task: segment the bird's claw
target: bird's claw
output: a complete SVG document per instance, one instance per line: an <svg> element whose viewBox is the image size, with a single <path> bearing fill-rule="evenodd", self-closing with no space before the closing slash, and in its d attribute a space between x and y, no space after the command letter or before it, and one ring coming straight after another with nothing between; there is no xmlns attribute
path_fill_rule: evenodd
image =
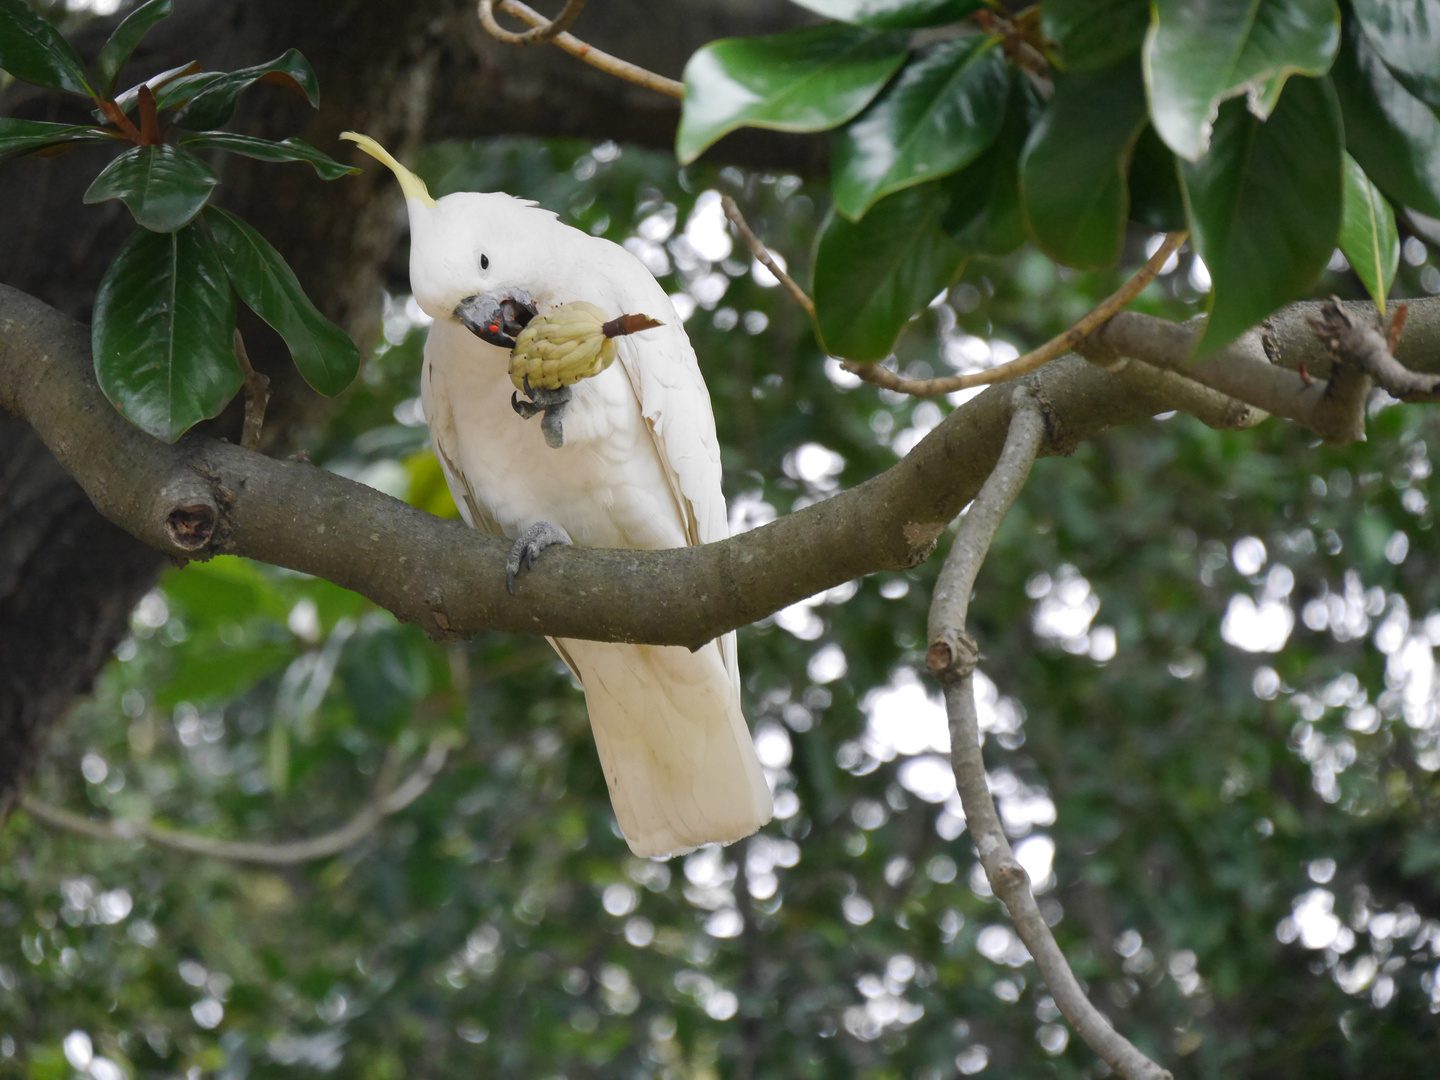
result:
<svg viewBox="0 0 1440 1080"><path fill-rule="evenodd" d="M539 521L527 528L513 545L506 563L506 589L513 595L515 581L518 576L532 567L540 553L548 547L573 544L571 538L562 527L545 521Z"/></svg>
<svg viewBox="0 0 1440 1080"><path fill-rule="evenodd" d="M531 387L525 376L522 380L525 391L531 397L528 401L520 398L517 393L512 393L512 409L525 420L543 412L541 427L547 445L552 448L559 448L564 445L563 418L565 410L573 395L569 386L551 390Z"/></svg>

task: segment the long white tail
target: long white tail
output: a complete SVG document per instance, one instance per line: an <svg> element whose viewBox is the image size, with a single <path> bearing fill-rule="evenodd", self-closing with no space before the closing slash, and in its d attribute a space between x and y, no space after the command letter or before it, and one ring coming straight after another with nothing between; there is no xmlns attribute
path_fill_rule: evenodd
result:
<svg viewBox="0 0 1440 1080"><path fill-rule="evenodd" d="M694 653L683 647L629 645L565 639L553 642L578 675L584 687L593 733L619 825L632 851L639 856L679 855L708 842L728 843L753 833L772 818L772 801L740 704L736 684L726 669L718 643L713 642Z"/></svg>

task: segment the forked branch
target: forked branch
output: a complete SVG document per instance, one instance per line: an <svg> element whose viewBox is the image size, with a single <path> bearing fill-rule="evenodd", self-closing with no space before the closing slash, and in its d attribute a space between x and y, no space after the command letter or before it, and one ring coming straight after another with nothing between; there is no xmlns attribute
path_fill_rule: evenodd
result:
<svg viewBox="0 0 1440 1080"><path fill-rule="evenodd" d="M1014 856L987 784L972 682L979 649L964 629L969 600L979 570L1001 520L1018 495L1046 438L1045 421L1037 401L1026 388L1016 392L1015 407L1001 457L963 519L935 588L930 611L927 667L943 684L952 744L952 763L969 830L991 887L1008 910L1018 935L1035 960L1060 1011L1091 1048L1126 1080L1170 1080L1170 1075L1116 1031L1088 999L1059 948L1030 890L1028 875Z"/></svg>
<svg viewBox="0 0 1440 1080"><path fill-rule="evenodd" d="M549 41L571 55L600 70L634 84L678 99L683 97L683 83L660 75L597 49L566 31L578 16L585 0L569 0L560 14L553 21L518 0L479 0L478 12L481 23L492 36L509 43L522 44ZM517 33L505 30L495 21L494 10L497 6L500 11L526 22L533 30Z"/></svg>

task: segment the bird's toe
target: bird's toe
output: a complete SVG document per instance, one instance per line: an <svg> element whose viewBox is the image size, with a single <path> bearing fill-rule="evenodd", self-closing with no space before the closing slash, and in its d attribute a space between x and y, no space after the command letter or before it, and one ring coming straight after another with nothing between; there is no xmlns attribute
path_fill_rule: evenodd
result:
<svg viewBox="0 0 1440 1080"><path fill-rule="evenodd" d="M540 553L552 546L573 544L571 538L563 528L550 522L540 521L527 528L512 546L506 565L506 590L513 595L516 578L533 566Z"/></svg>

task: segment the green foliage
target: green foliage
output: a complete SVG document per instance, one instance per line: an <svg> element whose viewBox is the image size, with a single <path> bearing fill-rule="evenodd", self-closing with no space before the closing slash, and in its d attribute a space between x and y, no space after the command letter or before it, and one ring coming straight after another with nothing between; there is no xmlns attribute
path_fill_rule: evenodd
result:
<svg viewBox="0 0 1440 1080"><path fill-rule="evenodd" d="M1182 162L1181 173L1194 242L1215 280L1209 319L1200 349L1212 351L1231 341L1281 305L1306 297L1335 249L1340 228L1343 200L1343 134L1338 105L1329 82L1294 78L1268 121L1261 122L1236 100L1221 107L1209 153L1196 164ZM1297 159L1308 162L1304 170L1294 167Z"/></svg>
<svg viewBox="0 0 1440 1080"><path fill-rule="evenodd" d="M1344 201L1339 246L1381 312L1385 312L1386 298L1399 263L1400 245L1393 209L1351 156L1345 154Z"/></svg>
<svg viewBox="0 0 1440 1080"><path fill-rule="evenodd" d="M832 354L862 361L882 359L892 348L898 326L954 280L964 262L964 252L940 227L948 204L943 187L935 182L903 191L882 200L857 224L835 213L828 218L817 239L814 296L818 329L826 347Z"/></svg>
<svg viewBox="0 0 1440 1080"><path fill-rule="evenodd" d="M707 45L694 54L685 67L685 106L677 136L676 153L682 163L691 162L722 136L744 125L790 132L809 132L829 129L853 117L871 101L905 60L907 35L897 32L879 32L835 24L762 38L721 40Z"/></svg>
<svg viewBox="0 0 1440 1080"><path fill-rule="evenodd" d="M1150 8L1146 0L1047 0L1041 6L1041 25L1056 60L1064 71L1083 71L1108 67L1140 49L1150 22Z"/></svg>
<svg viewBox="0 0 1440 1080"><path fill-rule="evenodd" d="M969 37L935 46L906 66L891 86L846 128L836 143L833 192L837 211L856 222L881 198L898 190L953 173L978 158L997 136L1003 120L1009 85L1008 72L996 38Z"/></svg>
<svg viewBox="0 0 1440 1080"><path fill-rule="evenodd" d="M1396 2L1381 0L1352 0L1356 21L1386 66L1410 92L1434 109L1440 109L1440 73L1436 69L1436 58L1440 53L1440 4L1433 0L1403 0Z"/></svg>
<svg viewBox="0 0 1440 1080"><path fill-rule="evenodd" d="M203 72L193 63L164 72L113 98L117 75L146 33L172 12L172 0L149 0L123 19L99 53L93 90L78 56L55 28L17 0L0 0L0 67L35 85L91 97L98 125L82 126L0 118L0 155L28 153L70 142L119 140L133 143L102 170L83 197L86 204L121 199L142 229L172 237L134 237L106 274L94 316L95 365L101 386L123 414L150 433L173 442L194 422L217 415L242 384L231 346L235 307L208 233L190 227L209 200L221 177L191 150L217 150L275 162L307 161L325 181L358 172L296 138L274 141L214 130L231 119L240 93L260 81L298 92L318 108L319 86L309 63L293 48L271 62L231 72ZM283 258L248 226L225 214L212 218L228 258L231 277L252 308L283 334L305 379L323 393L337 394L353 381L360 357L351 339L312 305ZM171 127L191 130L171 146L163 141ZM169 124L162 126L158 115L169 111Z"/></svg>
<svg viewBox="0 0 1440 1080"><path fill-rule="evenodd" d="M1007 255L1024 242L1023 218L1020 200L1019 155L1040 112L1038 96L1028 80L1019 73L1011 71L1005 116L994 142L977 160L950 176L945 182L948 204L941 221L942 227L966 251L977 254Z"/></svg>
<svg viewBox="0 0 1440 1080"><path fill-rule="evenodd" d="M1090 269L1114 265L1120 255L1130 205L1126 177L1134 145L1146 123L1139 66L1131 62L1098 71L1058 75L1053 98L1036 124L1022 154L1020 172L1024 214L1031 234L1042 251L1066 265Z"/></svg>
<svg viewBox="0 0 1440 1080"><path fill-rule="evenodd" d="M82 62L74 50L55 27L37 15L21 0L0 0L0 67L15 78L45 88L84 95L92 95Z"/></svg>
<svg viewBox="0 0 1440 1080"><path fill-rule="evenodd" d="M100 76L99 91L107 96L112 94L120 71L142 39L156 25L173 13L173 0L147 0L128 14L111 35L96 58L96 68Z"/></svg>
<svg viewBox="0 0 1440 1080"><path fill-rule="evenodd" d="M205 219L231 282L245 303L278 332L285 341L301 374L316 391L333 397L352 383L359 368L359 351L347 334L318 311L305 295L295 275L276 250L254 228L238 218L212 206L206 210Z"/></svg>
<svg viewBox="0 0 1440 1080"><path fill-rule="evenodd" d="M193 224L174 232L136 231L107 271L96 297L92 333L97 379L107 398L132 422L157 438L171 443L198 421L215 416L239 389L243 379L233 350L234 296L216 248L199 225Z"/></svg>
<svg viewBox="0 0 1440 1080"><path fill-rule="evenodd" d="M276 141L227 132L208 132L181 136L178 141L181 146L192 149L218 149L261 160L277 162L302 162L311 164L318 176L325 180L334 180L346 175L360 174L361 170L357 167L342 165L297 137Z"/></svg>
<svg viewBox="0 0 1440 1080"><path fill-rule="evenodd" d="M116 199L123 201L142 228L157 232L173 232L190 223L208 200L219 179L213 170L185 150L163 144L133 147L114 159L96 178L84 195L84 203L91 204Z"/></svg>
<svg viewBox="0 0 1440 1080"><path fill-rule="evenodd" d="M1197 162L1210 145L1210 129L1221 101L1245 93L1250 110L1264 121L1275 107L1290 74L1323 75L1330 69L1339 43L1339 11L1335 0L1158 0L1144 54L1151 115L1159 135L1180 157Z"/></svg>
<svg viewBox="0 0 1440 1080"><path fill-rule="evenodd" d="M985 5L983 0L791 0L800 6L832 19L880 29L911 28L956 22Z"/></svg>

